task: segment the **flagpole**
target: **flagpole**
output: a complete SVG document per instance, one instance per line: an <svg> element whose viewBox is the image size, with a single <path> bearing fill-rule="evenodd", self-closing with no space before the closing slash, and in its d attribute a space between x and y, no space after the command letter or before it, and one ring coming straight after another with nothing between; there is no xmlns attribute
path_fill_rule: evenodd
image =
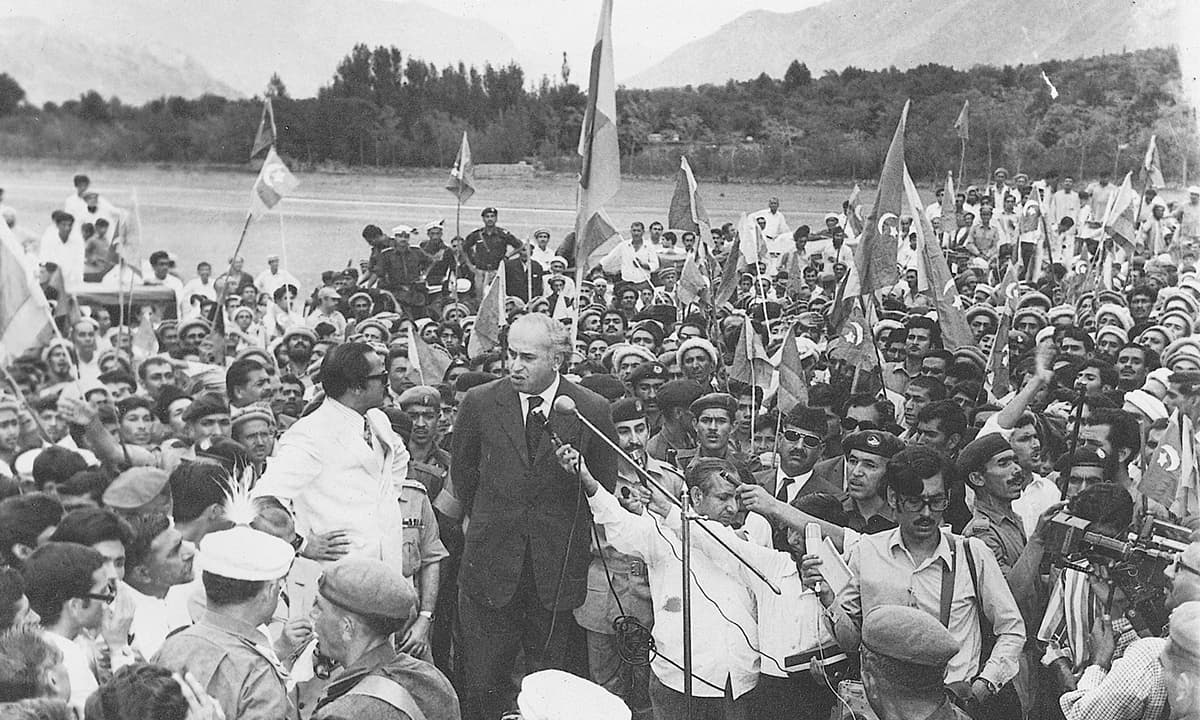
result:
<svg viewBox="0 0 1200 720"><path fill-rule="evenodd" d="M230 263L223 283L217 299L217 306L212 317L208 319L210 323L215 322L217 317L216 313L224 312L224 302L230 291L229 287L231 280L232 269L241 250L251 222L253 218L253 212L248 212L235 249L230 259Z"/></svg>
<svg viewBox="0 0 1200 720"><path fill-rule="evenodd" d="M960 137L960 143L961 147L960 154L960 163L959 182L962 183L962 179L965 173L966 138ZM950 202L954 203L954 198L949 198Z"/></svg>

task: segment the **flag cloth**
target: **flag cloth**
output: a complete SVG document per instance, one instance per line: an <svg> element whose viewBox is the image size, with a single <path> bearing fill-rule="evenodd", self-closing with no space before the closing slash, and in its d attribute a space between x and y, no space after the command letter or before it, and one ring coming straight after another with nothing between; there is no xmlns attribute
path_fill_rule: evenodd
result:
<svg viewBox="0 0 1200 720"><path fill-rule="evenodd" d="M1057 99L1059 96L1059 92L1047 75L1043 69L1041 72L1041 78L1048 89L1051 99Z"/></svg>
<svg viewBox="0 0 1200 720"><path fill-rule="evenodd" d="M794 323L789 328L782 345L778 369L778 383L777 402L780 413L786 414L795 407L808 405L808 384L796 340Z"/></svg>
<svg viewBox="0 0 1200 720"><path fill-rule="evenodd" d="M766 259L768 255L767 247L760 228L755 220L746 214L742 212L737 225L737 250L744 264L753 265Z"/></svg>
<svg viewBox="0 0 1200 720"><path fill-rule="evenodd" d="M1031 199L1026 202L1017 223L1018 241L1017 250L1021 255L1021 260L1024 261L1024 254L1032 252L1032 257L1029 261L1030 276L1024 279L1031 283L1037 282L1041 275L1042 255L1044 244L1047 236L1041 204L1031 195Z"/></svg>
<svg viewBox="0 0 1200 720"><path fill-rule="evenodd" d="M447 370L452 363L452 358L441 346L432 346L423 340L415 327L411 327L409 333L408 349L409 371L409 379L421 385L436 385L441 383Z"/></svg>
<svg viewBox="0 0 1200 720"><path fill-rule="evenodd" d="M1180 452L1182 468L1179 487L1175 495L1174 503L1167 508L1178 517L1193 517L1200 512L1200 470L1197 466L1195 454L1195 427L1186 415L1181 417L1181 448Z"/></svg>
<svg viewBox="0 0 1200 720"><path fill-rule="evenodd" d="M849 310L849 314L839 330L837 335L830 340L828 347L829 357L860 368L862 372L868 372L878 367L878 359L870 326L862 310L860 302L853 302Z"/></svg>
<svg viewBox="0 0 1200 720"><path fill-rule="evenodd" d="M212 363L219 366L224 367L226 356L226 313L223 304L214 307L214 317L212 321L208 341L212 349ZM206 358L201 358L202 361L207 362Z"/></svg>
<svg viewBox="0 0 1200 720"><path fill-rule="evenodd" d="M500 327L506 323L505 301L507 296L505 264L501 263L494 279L487 289L481 302L476 321L471 333L468 345L469 357L476 357L497 347L500 341Z"/></svg>
<svg viewBox="0 0 1200 720"><path fill-rule="evenodd" d="M698 234L698 239L702 242L708 242L711 235L709 218L702 204L698 191L698 185L685 155L680 157L680 168L677 173L675 191L672 197L668 213L668 227L678 229L689 230Z"/></svg>
<svg viewBox="0 0 1200 720"><path fill-rule="evenodd" d="M747 316L742 324L737 348L734 353L733 361L729 371L729 378L744 383L762 388L765 392L771 387L775 369L763 343L761 335L754 329L752 321Z"/></svg>
<svg viewBox="0 0 1200 720"><path fill-rule="evenodd" d="M251 198L251 214L256 216L273 208L285 197L295 190L299 183L272 147L270 149L253 187Z"/></svg>
<svg viewBox="0 0 1200 720"><path fill-rule="evenodd" d="M0 361L6 364L18 357L49 342L55 335L49 304L40 287L32 281L22 260L23 252L19 242L4 222L0 219Z"/></svg>
<svg viewBox="0 0 1200 720"><path fill-rule="evenodd" d="M859 184L855 183L849 196L845 202L844 210L847 227L847 235L850 237L856 237L862 232L863 226L861 215L861 207L860 202L861 188Z"/></svg>
<svg viewBox="0 0 1200 720"><path fill-rule="evenodd" d="M1103 226L1112 236L1114 240L1132 257L1134 244L1134 225L1140 202L1139 194L1133 189L1131 180L1132 172L1128 172L1126 176L1109 203L1104 219Z"/></svg>
<svg viewBox="0 0 1200 720"><path fill-rule="evenodd" d="M1185 442L1180 414L1176 410L1170 417L1168 426L1138 485L1139 492L1168 508L1175 502L1179 490L1183 485L1183 479L1196 471L1193 454L1190 449L1191 442Z"/></svg>
<svg viewBox="0 0 1200 720"><path fill-rule="evenodd" d="M135 365L139 365L151 356L158 353L158 341L150 318L151 312L143 311L140 318L138 328L133 334L131 344Z"/></svg>
<svg viewBox="0 0 1200 720"><path fill-rule="evenodd" d="M1013 315L1020 293L1018 265L1010 262L996 292L997 299L1002 303L1000 320L989 357L985 380L985 385L990 391L993 397L1000 398L1011 392L1011 366L1009 337Z"/></svg>
<svg viewBox="0 0 1200 720"><path fill-rule="evenodd" d="M933 299L944 344L947 350L953 351L959 347L975 344L973 335L966 320L955 282L939 242L929 221L922 210L920 197L915 185L905 168L904 179L909 213L914 219L913 227L916 231L920 260L918 264L918 291L923 292Z"/></svg>
<svg viewBox="0 0 1200 720"><path fill-rule="evenodd" d="M969 100L965 100L962 108L954 124L957 135L960 140L965 141L969 140Z"/></svg>
<svg viewBox="0 0 1200 720"><path fill-rule="evenodd" d="M271 97L267 96L265 100L261 119L250 153L251 160L264 150L273 147L276 142L276 128Z"/></svg>
<svg viewBox="0 0 1200 720"><path fill-rule="evenodd" d="M475 193L474 169L466 130L464 131L460 147L454 165L450 171L450 180L445 188L455 195L459 204L465 204Z"/></svg>
<svg viewBox="0 0 1200 720"><path fill-rule="evenodd" d="M946 182L941 206L942 208L940 226L942 236L946 238L948 244L952 243L957 234L956 196L951 172L947 172Z"/></svg>
<svg viewBox="0 0 1200 720"><path fill-rule="evenodd" d="M885 159L874 205L866 220L861 239L855 255L855 266L859 271L859 288L852 294L859 295L872 294L881 289L895 285L898 280L897 260L899 219L904 202L904 139L906 119L911 101L905 101L898 124Z"/></svg>
<svg viewBox="0 0 1200 720"><path fill-rule="evenodd" d="M710 288L711 281L707 273L701 266L698 256L704 245L698 242L696 246L686 258L681 270L677 287L677 298L685 306L695 303L707 301L707 294Z"/></svg>
<svg viewBox="0 0 1200 720"><path fill-rule="evenodd" d="M1165 184L1161 169L1161 165L1156 140L1156 135L1151 135L1146 153L1143 162L1143 182L1147 188L1162 188Z"/></svg>
<svg viewBox="0 0 1200 720"><path fill-rule="evenodd" d="M588 97L578 148L582 161L579 183L579 211L575 222L576 240L576 258L588 258L595 249L612 236L612 224L605 218L597 219L601 210L616 194L620 187L620 160L618 140L611 25L612 13L612 0L602 0L598 29L591 57Z"/></svg>
<svg viewBox="0 0 1200 720"><path fill-rule="evenodd" d="M730 301L735 294L740 277L740 270L744 266L739 251L735 247L730 249L722 267L713 301L714 307L719 307Z"/></svg>

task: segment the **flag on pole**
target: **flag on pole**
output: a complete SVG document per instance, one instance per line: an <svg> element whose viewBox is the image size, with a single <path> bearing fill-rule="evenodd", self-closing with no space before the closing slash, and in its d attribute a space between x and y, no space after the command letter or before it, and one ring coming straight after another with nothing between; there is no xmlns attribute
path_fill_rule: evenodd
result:
<svg viewBox="0 0 1200 720"><path fill-rule="evenodd" d="M587 102L578 149L582 162L579 184L579 209L575 226L577 259L588 259L593 251L617 232L602 212L603 207L615 196L621 185L611 26L612 0L602 0L596 40L592 51ZM580 275L586 263L577 261Z"/></svg>
<svg viewBox="0 0 1200 720"><path fill-rule="evenodd" d="M1144 183L1147 188L1162 188L1165 184L1161 169L1161 165L1156 140L1156 135L1151 135L1146 153L1143 162L1143 177Z"/></svg>
<svg viewBox="0 0 1200 720"><path fill-rule="evenodd" d="M692 231L697 234L700 242L708 243L711 235L709 218L702 204L696 180L685 155L680 157L680 168L677 173L675 191L672 197L668 213L668 227Z"/></svg>
<svg viewBox="0 0 1200 720"><path fill-rule="evenodd" d="M1047 87L1052 100L1059 98L1059 92L1049 78L1043 69L1041 72L1041 78Z"/></svg>
<svg viewBox="0 0 1200 720"><path fill-rule="evenodd" d="M4 222L0 219L0 363L8 364L11 360L45 344L55 335L49 304L40 287L32 280L22 259L23 253L20 243ZM65 298L61 298L59 303L66 305Z"/></svg>
<svg viewBox="0 0 1200 720"><path fill-rule="evenodd" d="M481 302L476 321L471 333L468 345L468 353L470 357L476 357L491 350L500 344L500 329L507 321L505 302L507 296L505 263L500 263L495 277L487 289Z"/></svg>
<svg viewBox="0 0 1200 720"><path fill-rule="evenodd" d="M849 314L835 336L830 339L828 347L828 357L847 363L852 366L861 368L861 372L868 372L878 367L878 359L870 326L859 302L851 302L849 310Z"/></svg>
<svg viewBox="0 0 1200 720"><path fill-rule="evenodd" d="M285 197L295 190L299 183L298 181L272 147L269 151L253 187L251 198L251 214L257 216L273 208Z"/></svg>
<svg viewBox="0 0 1200 720"><path fill-rule="evenodd" d="M1195 472L1195 463L1191 453L1186 451L1192 443L1184 441L1179 411L1174 411L1171 416L1165 432L1138 485L1139 492L1168 508L1174 503L1183 478Z"/></svg>
<svg viewBox="0 0 1200 720"><path fill-rule="evenodd" d="M753 265L765 259L768 251L760 227L754 218L742 213L738 221L737 230L738 235L737 250L744 264Z"/></svg>
<svg viewBox="0 0 1200 720"><path fill-rule="evenodd" d="M855 266L859 271L859 287L855 290L847 289L847 295L868 295L895 284L898 280L897 257L899 230L899 219L904 203L904 133L910 102L906 100L895 132L885 159L874 205L866 220L863 234L855 255Z"/></svg>
<svg viewBox="0 0 1200 720"><path fill-rule="evenodd" d="M780 412L785 414L798 405L808 406L808 385L795 334L795 326L793 322L789 327L781 348L779 357L777 403Z"/></svg>
<svg viewBox="0 0 1200 720"><path fill-rule="evenodd" d="M984 386L989 389L993 397L998 398L1004 397L1012 390L1010 375L1011 362L1010 357L1009 337L1013 315L1020 292L1018 265L1010 262L997 290L997 296L1002 303L1000 320L989 357Z"/></svg>
<svg viewBox="0 0 1200 720"><path fill-rule="evenodd" d="M421 385L436 385L441 383L447 370L452 363L452 358L441 346L430 346L421 336L414 326L410 328L408 345L409 379Z"/></svg>
<svg viewBox="0 0 1200 720"><path fill-rule="evenodd" d="M702 269L698 256L703 246L700 242L686 258L681 270L676 290L679 302L686 306L707 300L707 293L711 286L711 281L707 273Z"/></svg>
<svg viewBox="0 0 1200 720"><path fill-rule="evenodd" d="M276 142L276 127L271 97L267 96L264 102L263 111L255 138L250 153L251 160L264 150L273 147Z"/></svg>
<svg viewBox="0 0 1200 720"><path fill-rule="evenodd" d="M957 135L960 140L965 141L969 140L969 100L964 100L962 108L954 124Z"/></svg>
<svg viewBox="0 0 1200 720"><path fill-rule="evenodd" d="M849 196L845 202L845 216L849 236L856 237L863 232L863 224L861 214L861 206L860 202L861 188L859 184L855 183Z"/></svg>
<svg viewBox="0 0 1200 720"><path fill-rule="evenodd" d="M1133 188L1131 179L1132 173L1128 172L1107 207L1103 224L1104 228L1111 234L1114 240L1132 256L1134 244L1134 225L1141 198Z"/></svg>
<svg viewBox="0 0 1200 720"><path fill-rule="evenodd" d="M739 250L735 247L730 249L722 267L713 301L714 307L720 307L730 300L735 294L740 276L740 269L744 266Z"/></svg>
<svg viewBox="0 0 1200 720"><path fill-rule="evenodd" d="M765 391L770 390L775 369L770 356L765 347L761 336L754 328L750 317L745 317L742 325L738 343L729 372L729 379L760 387Z"/></svg>
<svg viewBox="0 0 1200 720"><path fill-rule="evenodd" d="M123 213L124 217L121 223L121 233L119 251L120 256L128 266L139 269L144 255L139 200L138 194L135 188L132 194L130 210Z"/></svg>
<svg viewBox="0 0 1200 720"><path fill-rule="evenodd" d="M918 248L920 252L918 267L918 291L923 292L933 299L946 349L953 350L963 346L975 344L974 338L967 322L957 290L955 281L931 224L922 210L920 197L915 184L905 168L904 179L909 214L914 218L913 227L917 234Z"/></svg>
<svg viewBox="0 0 1200 720"><path fill-rule="evenodd" d="M460 147L454 165L450 171L450 180L445 188L455 195L459 204L464 204L472 197L475 192L474 168L469 147L467 132L464 130Z"/></svg>

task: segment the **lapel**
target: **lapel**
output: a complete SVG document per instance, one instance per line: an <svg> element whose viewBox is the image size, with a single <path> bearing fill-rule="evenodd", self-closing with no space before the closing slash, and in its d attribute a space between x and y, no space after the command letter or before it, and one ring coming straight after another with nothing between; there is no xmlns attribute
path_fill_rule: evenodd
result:
<svg viewBox="0 0 1200 720"><path fill-rule="evenodd" d="M509 380L500 385L495 398L500 410L497 419L501 427L507 435L517 455L527 468L531 464L525 440L524 429L524 410L518 394Z"/></svg>
<svg viewBox="0 0 1200 720"><path fill-rule="evenodd" d="M552 430L564 443L570 443L583 453L587 447L587 440L582 432L583 428L577 419L572 416L554 413L552 407L547 416L547 427L548 431L544 433L538 447L534 463L541 461L544 456L553 455L554 447L550 434ZM570 390L573 386L564 378L560 378L558 389L555 398L566 396L578 401L579 399ZM557 462L550 463L557 468Z"/></svg>

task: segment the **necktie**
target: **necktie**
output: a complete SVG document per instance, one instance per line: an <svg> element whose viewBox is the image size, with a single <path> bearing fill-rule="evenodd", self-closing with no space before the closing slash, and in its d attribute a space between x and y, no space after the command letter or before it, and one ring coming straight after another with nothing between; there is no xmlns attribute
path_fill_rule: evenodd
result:
<svg viewBox="0 0 1200 720"><path fill-rule="evenodd" d="M788 502L788 493L787 491L789 487L795 480L791 477L784 477L777 492L776 497L779 501L786 503Z"/></svg>
<svg viewBox="0 0 1200 720"><path fill-rule="evenodd" d="M533 396L528 399L528 411L525 424L525 431L528 454L532 463L535 457L537 448L541 438L545 421L544 417L537 411L543 400L540 396Z"/></svg>
<svg viewBox="0 0 1200 720"><path fill-rule="evenodd" d="M368 420L364 416L363 438L369 448L374 449L373 432Z"/></svg>

